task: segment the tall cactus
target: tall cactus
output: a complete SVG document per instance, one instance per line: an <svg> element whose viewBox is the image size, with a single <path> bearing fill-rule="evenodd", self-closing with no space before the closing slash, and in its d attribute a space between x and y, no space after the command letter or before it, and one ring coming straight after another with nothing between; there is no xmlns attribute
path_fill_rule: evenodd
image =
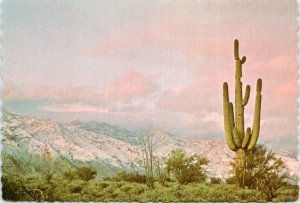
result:
<svg viewBox="0 0 300 203"><path fill-rule="evenodd" d="M233 109L233 103L229 101L228 86L227 82L224 82L223 87L223 102L224 124L225 137L227 145L231 150L235 151L235 166L238 171L240 171L244 168L245 164L246 156L246 152L253 149L257 141L259 135L260 125L261 101L262 80L260 79L257 80L256 89L256 95L255 102L253 123L252 128L248 127L245 133L244 120L244 109L248 102L250 94L250 86L246 85L244 97L243 96L242 81L241 83L242 73L242 64L245 64L246 58L244 55L240 60L239 53L239 47L238 40L234 40L234 44L235 71L235 103Z"/></svg>

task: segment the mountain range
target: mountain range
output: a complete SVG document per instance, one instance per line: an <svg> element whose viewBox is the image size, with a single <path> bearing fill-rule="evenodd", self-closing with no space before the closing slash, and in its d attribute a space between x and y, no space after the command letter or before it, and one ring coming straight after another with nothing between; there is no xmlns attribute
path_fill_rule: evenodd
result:
<svg viewBox="0 0 300 203"><path fill-rule="evenodd" d="M113 175L119 170L133 170L138 171L142 170L142 153L138 138L144 133L129 130L122 127L101 122L87 122L75 121L65 124L47 119L39 119L33 116L17 115L4 112L2 119L2 149L8 154L18 160L23 161L29 160L31 154L41 155L47 150L53 158L61 158L75 166L80 162L92 165L100 172L101 176L109 176ZM232 161L234 154L227 146L223 138L199 139L173 135L160 129L150 129L153 139L153 148L155 156L160 157L167 157L172 149L183 148L187 154L200 153L207 157L210 161L206 169L209 175L219 177L223 179L227 177L231 168L230 163ZM298 166L297 155L286 149L282 149L274 152L283 160L291 175L297 177L298 173Z"/></svg>

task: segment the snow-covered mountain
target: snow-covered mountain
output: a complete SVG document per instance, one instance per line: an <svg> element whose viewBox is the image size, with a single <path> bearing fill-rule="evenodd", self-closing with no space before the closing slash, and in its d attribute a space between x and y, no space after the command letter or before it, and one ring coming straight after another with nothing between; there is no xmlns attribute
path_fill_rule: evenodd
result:
<svg viewBox="0 0 300 203"><path fill-rule="evenodd" d="M106 123L74 121L68 124L63 124L50 120L40 119L30 116L21 116L8 113L4 113L2 120L2 138L3 150L17 159L26 159L23 154L43 154L46 148L52 157L62 157L72 163L76 161L87 162L101 162L102 166L110 168L120 168L128 170L133 169L137 170L141 169L142 161L142 153L138 139L139 133L128 130L118 126L111 125ZM175 136L158 129L154 129L150 132L153 136L153 146L154 154L159 157L166 157L172 149L183 148L188 154L200 153L206 156L210 161L207 170L210 175L217 176L223 178L227 176L230 169L230 162L234 154L226 145L223 139L219 138L203 139L193 139ZM290 171L291 175L297 175L298 169L298 162L295 157L290 155L285 149L282 153L278 154L286 163L286 165Z"/></svg>

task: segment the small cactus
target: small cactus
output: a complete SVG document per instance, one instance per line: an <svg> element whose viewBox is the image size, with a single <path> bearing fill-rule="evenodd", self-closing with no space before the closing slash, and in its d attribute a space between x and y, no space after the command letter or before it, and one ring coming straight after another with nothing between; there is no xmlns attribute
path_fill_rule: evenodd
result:
<svg viewBox="0 0 300 203"><path fill-rule="evenodd" d="M224 82L223 87L223 102L224 124L225 137L227 145L231 150L235 151L235 163L236 169L240 171L244 168L245 164L246 156L246 151L249 151L253 149L257 141L259 135L260 125L261 103L262 95L261 97L262 84L262 80L260 79L257 80L256 89L256 95L255 102L254 115L252 129L248 127L245 133L244 120L244 109L248 102L250 94L250 87L248 84L246 87L244 97L243 96L242 81L241 83L242 73L242 66L246 61L246 57L244 56L240 60L239 53L239 47L238 40L234 40L234 45L235 71L235 98L234 109L233 104L229 100L228 86L227 82Z"/></svg>

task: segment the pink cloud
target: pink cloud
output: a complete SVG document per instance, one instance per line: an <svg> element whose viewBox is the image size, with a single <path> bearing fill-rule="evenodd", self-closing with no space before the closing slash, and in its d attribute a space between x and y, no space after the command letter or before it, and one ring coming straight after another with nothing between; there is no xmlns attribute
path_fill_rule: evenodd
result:
<svg viewBox="0 0 300 203"><path fill-rule="evenodd" d="M212 122L219 123L223 122L223 115L219 114L221 113L215 112L205 112L203 117L202 120L202 121L207 122Z"/></svg>
<svg viewBox="0 0 300 203"><path fill-rule="evenodd" d="M97 98L96 88L80 86L75 86L71 85L62 87L38 86L39 87L19 87L15 85L13 81L4 81L2 92L2 97L5 101L12 100L23 99L36 100L45 99L60 103L79 102L83 102L96 103L100 101Z"/></svg>
<svg viewBox="0 0 300 203"><path fill-rule="evenodd" d="M156 77L154 76L147 76L141 73L134 71L126 71L128 72L123 72L121 75L114 79L110 84L103 88L100 94L101 98L105 100L106 102L107 103L117 101L128 101L134 98L138 97L142 97L156 90L157 89L157 85L155 83Z"/></svg>
<svg viewBox="0 0 300 203"><path fill-rule="evenodd" d="M272 117L268 117L265 121L263 126L261 129L261 135L260 137L267 140L277 140L281 139L282 143L286 142L290 142L291 140L295 140L295 137L296 139L298 134L297 131L297 120L296 116L293 118L276 116Z"/></svg>
<svg viewBox="0 0 300 203"><path fill-rule="evenodd" d="M272 57L268 60L261 61L257 60L249 62L249 66L246 61L246 71L250 73L250 77L252 78L254 77L254 73L260 77L267 81L267 83L265 84L272 83L277 83L283 81L297 80L297 52L292 53L294 54L288 55L283 54L281 55Z"/></svg>
<svg viewBox="0 0 300 203"><path fill-rule="evenodd" d="M296 97L298 93L298 88L297 81L286 81L288 82L281 83L274 87L273 92L272 92L275 96L279 97L281 96L285 97L287 96L291 98L296 98Z"/></svg>
<svg viewBox="0 0 300 203"><path fill-rule="evenodd" d="M80 112L84 112L103 113L108 113L109 109L105 108L101 106L95 106L87 105L79 103L74 103L76 104L68 104L50 105L45 105L39 106L39 109L46 111L53 112L63 112L68 113Z"/></svg>
<svg viewBox="0 0 300 203"><path fill-rule="evenodd" d="M223 128L223 117L220 113L216 112L210 112L204 111L200 113L190 113L182 114L181 116L181 120L182 128L194 133L194 135L196 135L214 133L214 134L222 132Z"/></svg>
<svg viewBox="0 0 300 203"><path fill-rule="evenodd" d="M200 29L195 21L195 16L188 15L184 16L180 16L174 13L165 13L163 14L159 14L154 17L148 18L145 23L141 24L140 23L134 24L126 24L119 28L117 34L113 36L108 36L102 40L86 49L87 52L95 56L105 57L112 56L124 55L126 51L135 46L147 47L148 46L155 46L173 49L178 49L186 53L184 54L196 56L202 53L204 54L217 55L222 56L226 50L226 44L219 42L223 39L212 37L208 38L203 33L203 29Z"/></svg>
<svg viewBox="0 0 300 203"><path fill-rule="evenodd" d="M224 37L214 37L208 38L201 34L197 34L199 28L195 31L194 23L188 21L191 19L185 18L181 18L176 15L165 15L147 20L147 27L140 24L132 24L124 26L119 29L119 34L114 36L109 36L103 40L88 48L84 51L94 56L105 57L126 57L131 60L135 58L131 54L133 48L140 47L146 48L155 46L158 47L171 49L181 51L189 57L197 59L200 55L213 55L216 57L224 57L224 54L227 54L227 45L224 41Z"/></svg>
<svg viewBox="0 0 300 203"><path fill-rule="evenodd" d="M156 106L163 109L166 109L177 112L200 112L204 110L210 111L221 110L221 94L222 81L216 81L209 78L199 81L198 81L186 86L175 87L163 93Z"/></svg>
<svg viewBox="0 0 300 203"><path fill-rule="evenodd" d="M96 44L88 48L90 52L97 56L104 57L111 56L109 57L124 55L134 46L139 46L143 47L152 46L156 46L173 49L178 49L190 57L189 60L195 60L203 55L212 57L216 60L227 58L233 59L233 50L227 47L233 48L233 38L240 38L241 48L241 54L249 56L249 59L258 58L260 61L267 60L274 56L279 56L283 54L288 55L296 55L297 51L297 35L292 33L288 36L290 40L285 40L285 36L277 34L279 30L274 30L275 26L270 29L262 29L259 24L252 28L240 22L241 27L231 22L231 18L228 22L213 24L204 24L196 20L198 16L191 12L187 13L183 16L173 12L166 12L168 13L159 14L154 17L146 19L143 24L127 24L119 28L117 34L113 36L109 36ZM296 21L292 21L288 29L292 29L297 26Z"/></svg>
<svg viewBox="0 0 300 203"><path fill-rule="evenodd" d="M261 62L258 61L250 65L247 72L252 73L246 79L254 81L259 77L263 79L263 88L262 92L263 98L262 105L263 114L266 118L271 117L278 116L282 118L287 118L294 117L296 120L297 104L296 100L298 95L297 74L297 55L284 55L273 57L269 61ZM254 98L255 92L255 83L252 83L252 88L251 92ZM279 118L276 122L281 120Z"/></svg>

